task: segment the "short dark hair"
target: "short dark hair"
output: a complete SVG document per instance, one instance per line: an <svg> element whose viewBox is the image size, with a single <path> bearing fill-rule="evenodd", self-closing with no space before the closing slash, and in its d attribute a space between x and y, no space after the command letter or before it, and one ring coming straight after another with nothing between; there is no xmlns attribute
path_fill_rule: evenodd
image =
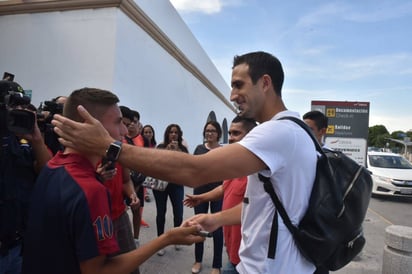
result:
<svg viewBox="0 0 412 274"><path fill-rule="evenodd" d="M121 111L123 117L131 120L131 121L133 120L133 116L130 108L129 108L125 106L121 106L119 107Z"/></svg>
<svg viewBox="0 0 412 274"><path fill-rule="evenodd" d="M325 128L327 128L328 124L328 118L321 112L317 110L312 110L314 111L310 111L304 114L303 117L304 120L307 119L314 121L314 122L319 130Z"/></svg>
<svg viewBox="0 0 412 274"><path fill-rule="evenodd" d="M135 110L131 110L132 117L132 121L134 117L138 118L136 119L140 121L140 113L139 112Z"/></svg>
<svg viewBox="0 0 412 274"><path fill-rule="evenodd" d="M249 75L251 78L253 84L255 84L262 76L266 74L270 76L272 81L273 87L277 95L281 97L281 92L283 84L284 78L284 74L281 62L274 56L265 52L259 51L257 52L253 52L238 56L234 57L232 69L238 65L243 64L247 64L249 68Z"/></svg>
<svg viewBox="0 0 412 274"><path fill-rule="evenodd" d="M116 104L119 102L119 98L111 92L106 90L84 87L86 88L79 89L72 92L64 105L63 115L75 121L82 122L83 118L79 114L77 110L77 106L81 105L94 117L98 119L106 112L107 108Z"/></svg>
<svg viewBox="0 0 412 274"><path fill-rule="evenodd" d="M232 121L232 123L241 123L243 128L248 132L256 126L257 126L257 124L255 120L253 119L239 116L235 116Z"/></svg>

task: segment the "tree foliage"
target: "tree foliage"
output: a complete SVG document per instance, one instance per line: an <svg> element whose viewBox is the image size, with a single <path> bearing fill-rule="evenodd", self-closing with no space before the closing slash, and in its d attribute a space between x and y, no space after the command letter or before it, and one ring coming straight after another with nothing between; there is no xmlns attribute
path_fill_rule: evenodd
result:
<svg viewBox="0 0 412 274"><path fill-rule="evenodd" d="M383 148L389 145L389 148L394 151L399 151L402 149L402 145L398 143L394 142L390 142L389 138L393 139L404 140L405 137L408 137L412 139L412 131L404 132L399 130L391 133L390 134L384 125L374 125L376 126L369 127L368 144L369 147L376 147Z"/></svg>
<svg viewBox="0 0 412 274"><path fill-rule="evenodd" d="M374 125L376 126L369 127L368 134L368 146L377 147L385 147L386 142L385 138L390 138L390 135L388 131L384 125Z"/></svg>

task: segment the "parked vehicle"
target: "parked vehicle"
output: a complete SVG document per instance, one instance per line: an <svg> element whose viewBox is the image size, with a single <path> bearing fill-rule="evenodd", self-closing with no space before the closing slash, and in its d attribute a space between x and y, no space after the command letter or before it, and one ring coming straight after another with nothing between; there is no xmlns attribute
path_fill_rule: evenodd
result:
<svg viewBox="0 0 412 274"><path fill-rule="evenodd" d="M372 194L397 196L408 196L412 197L412 164L402 156L397 154L386 152L377 152L369 151L367 159L367 168L371 173L373 181L373 185Z"/></svg>

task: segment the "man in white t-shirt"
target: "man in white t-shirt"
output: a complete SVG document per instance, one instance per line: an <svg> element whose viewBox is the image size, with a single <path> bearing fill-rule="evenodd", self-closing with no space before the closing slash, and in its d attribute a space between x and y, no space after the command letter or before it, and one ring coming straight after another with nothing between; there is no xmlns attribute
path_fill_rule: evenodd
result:
<svg viewBox="0 0 412 274"><path fill-rule="evenodd" d="M315 175L317 154L313 142L305 131L291 120L277 120L284 116L300 117L297 113L288 110L282 101L281 93L284 77L282 66L277 58L265 52L253 52L234 57L231 83L232 89L230 98L237 106L239 116L253 119L260 123L240 142L228 145L201 155L193 155L163 150L151 150L123 144L121 149L117 149L118 161L123 165L153 177L193 187L197 187L210 182L250 175L244 201L242 208L236 207L207 216L202 215L194 217L184 224L198 223L204 230L213 231L223 225L239 224L241 209L242 241L239 253L241 261L236 268L241 274L260 273L313 273L316 267L301 255L291 235L279 217L279 227L274 259L268 257L269 240L275 207L269 195L263 188L263 184L258 178L258 173L270 177L273 186L293 223L297 224L306 211ZM98 121L89 115L82 107L77 109L86 122L78 123L58 115L54 119L55 130L61 137L62 144L89 153L103 156L114 147L114 141Z"/></svg>

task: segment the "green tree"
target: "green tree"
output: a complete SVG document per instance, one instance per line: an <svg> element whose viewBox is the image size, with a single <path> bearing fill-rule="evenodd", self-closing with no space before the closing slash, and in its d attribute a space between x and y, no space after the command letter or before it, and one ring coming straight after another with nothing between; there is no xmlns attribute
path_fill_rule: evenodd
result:
<svg viewBox="0 0 412 274"><path fill-rule="evenodd" d="M395 131L390 134L391 138L396 139L402 140L404 136L406 136L405 132L398 130L399 131Z"/></svg>
<svg viewBox="0 0 412 274"><path fill-rule="evenodd" d="M384 139L390 138L390 135L388 131L384 125L374 125L376 126L369 127L368 134L368 146L381 147L379 148L385 147L386 142L388 141Z"/></svg>

